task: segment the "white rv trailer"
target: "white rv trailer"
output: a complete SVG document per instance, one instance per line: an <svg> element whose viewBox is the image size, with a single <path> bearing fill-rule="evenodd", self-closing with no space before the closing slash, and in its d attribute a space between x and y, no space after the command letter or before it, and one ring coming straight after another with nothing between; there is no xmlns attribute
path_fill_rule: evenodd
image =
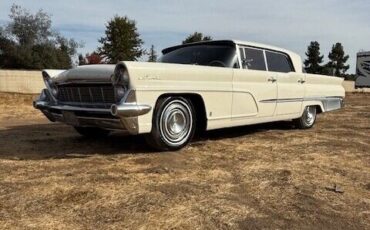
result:
<svg viewBox="0 0 370 230"><path fill-rule="evenodd" d="M357 88L370 87L370 51L368 52L361 52L357 53L357 62L356 71L357 79L356 77L355 87Z"/></svg>

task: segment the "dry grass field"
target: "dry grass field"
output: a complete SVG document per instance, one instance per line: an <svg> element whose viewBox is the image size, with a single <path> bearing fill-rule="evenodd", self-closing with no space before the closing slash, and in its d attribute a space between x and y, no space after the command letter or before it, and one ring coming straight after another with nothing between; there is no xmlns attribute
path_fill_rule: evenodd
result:
<svg viewBox="0 0 370 230"><path fill-rule="evenodd" d="M0 228L7 229L272 229L370 229L370 94L347 94L345 110L319 115L315 128L308 130L296 130L287 122L283 122L207 132L183 150L176 152L153 152L146 146L142 137L128 137L116 134L106 139L90 140L79 136L69 127L62 124L50 123L31 106L32 96L0 94ZM335 184L339 191L334 191Z"/></svg>

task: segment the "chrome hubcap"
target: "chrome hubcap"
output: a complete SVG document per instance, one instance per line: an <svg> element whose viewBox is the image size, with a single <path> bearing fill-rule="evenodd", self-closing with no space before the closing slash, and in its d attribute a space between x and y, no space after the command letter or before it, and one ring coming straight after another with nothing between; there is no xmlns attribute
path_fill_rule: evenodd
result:
<svg viewBox="0 0 370 230"><path fill-rule="evenodd" d="M186 119L184 114L180 111L176 111L169 115L169 117L167 123L167 127L169 127L169 132L174 135L181 133L185 128L186 126Z"/></svg>
<svg viewBox="0 0 370 230"><path fill-rule="evenodd" d="M315 121L316 117L316 108L312 106L308 106L310 107L306 107L304 115L304 121L307 126L312 126Z"/></svg>
<svg viewBox="0 0 370 230"><path fill-rule="evenodd" d="M177 146L182 144L186 142L191 132L192 126L192 121L191 110L187 104L180 100L175 100L166 105L161 115L160 122L160 131L163 138L167 143L169 145L173 146Z"/></svg>

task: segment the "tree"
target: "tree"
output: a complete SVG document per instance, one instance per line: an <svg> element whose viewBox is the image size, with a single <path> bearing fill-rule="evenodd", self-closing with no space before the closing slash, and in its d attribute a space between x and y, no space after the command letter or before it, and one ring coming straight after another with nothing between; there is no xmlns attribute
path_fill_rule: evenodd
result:
<svg viewBox="0 0 370 230"><path fill-rule="evenodd" d="M321 65L323 62L323 55L320 55L320 44L316 41L311 41L310 45L307 48L307 52L305 53L307 57L307 58L304 62L304 67L307 73L320 74L321 74L323 70L323 66Z"/></svg>
<svg viewBox="0 0 370 230"><path fill-rule="evenodd" d="M27 10L15 4L11 7L10 22L3 28L0 27L0 67L5 68L37 69L52 68L70 68L72 65L72 57L74 56L79 45L72 39L65 38L52 29L52 22L50 16L40 9L36 14L32 14Z"/></svg>
<svg viewBox="0 0 370 230"><path fill-rule="evenodd" d="M332 49L328 56L329 60L330 60L327 64L326 66L334 76L343 77L346 72L349 68L350 66L345 64L349 58L349 56L345 54L342 44L338 42L332 46Z"/></svg>
<svg viewBox="0 0 370 230"><path fill-rule="evenodd" d="M103 59L98 53L94 51L94 52L90 54L86 54L87 65L88 64L100 64L104 63L103 60Z"/></svg>
<svg viewBox="0 0 370 230"><path fill-rule="evenodd" d="M189 35L183 42L182 40L182 44L194 43L195 42L208 41L212 40L212 37L210 36L203 36L203 34L202 33L194 32L194 33Z"/></svg>
<svg viewBox="0 0 370 230"><path fill-rule="evenodd" d="M102 64L104 63L103 58L95 51L90 54L88 53L84 56L81 54L79 54L78 61L78 65L87 65L98 64Z"/></svg>
<svg viewBox="0 0 370 230"><path fill-rule="evenodd" d="M154 45L152 45L149 52L148 62L156 62L157 60L157 54L154 48Z"/></svg>
<svg viewBox="0 0 370 230"><path fill-rule="evenodd" d="M87 65L87 61L85 57L84 58L83 54L79 54L78 57L78 64L79 66L86 65Z"/></svg>
<svg viewBox="0 0 370 230"><path fill-rule="evenodd" d="M128 61L135 61L144 54L144 50L141 47L143 43L142 39L141 39L136 27L136 22L127 18L126 16L124 17L115 16L112 20L109 21L106 27L105 36L98 40L103 45L98 48L98 54L107 60L108 63L116 64L119 61L127 60Z"/></svg>
<svg viewBox="0 0 370 230"><path fill-rule="evenodd" d="M14 42L9 40L2 36L0 36L0 67L5 67L13 65L17 61L14 54L16 53L15 47L15 43Z"/></svg>
<svg viewBox="0 0 370 230"><path fill-rule="evenodd" d="M14 36L20 45L33 45L36 43L43 43L48 42L48 38L54 35L51 29L51 25L52 23L49 15L40 9L34 16L27 10L18 5L13 4L11 8L11 12L9 16L12 21L7 25L6 30Z"/></svg>

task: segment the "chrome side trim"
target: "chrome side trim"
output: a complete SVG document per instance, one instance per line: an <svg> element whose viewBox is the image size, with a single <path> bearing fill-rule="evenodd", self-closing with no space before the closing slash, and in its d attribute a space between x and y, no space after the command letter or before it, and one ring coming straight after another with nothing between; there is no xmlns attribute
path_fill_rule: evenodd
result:
<svg viewBox="0 0 370 230"><path fill-rule="evenodd" d="M270 99L258 101L261 103L284 103L295 102L314 101L318 101L322 102L325 111L323 112L326 112L339 109L344 107L344 101L342 97L338 97L332 96L334 97L314 97L298 98L294 98L274 99Z"/></svg>
<svg viewBox="0 0 370 230"><path fill-rule="evenodd" d="M310 101L317 100L332 99L339 99L343 100L343 97L337 96L329 96L327 97L308 97L304 98L304 101Z"/></svg>
<svg viewBox="0 0 370 230"><path fill-rule="evenodd" d="M289 98L285 99L270 99L258 101L261 103L278 103L293 102L300 102L304 101L304 98Z"/></svg>
<svg viewBox="0 0 370 230"><path fill-rule="evenodd" d="M276 99L272 99L262 100L258 102L265 103L276 103L293 102L310 101L324 100L339 99L344 99L341 97L308 97L304 98L290 98Z"/></svg>

